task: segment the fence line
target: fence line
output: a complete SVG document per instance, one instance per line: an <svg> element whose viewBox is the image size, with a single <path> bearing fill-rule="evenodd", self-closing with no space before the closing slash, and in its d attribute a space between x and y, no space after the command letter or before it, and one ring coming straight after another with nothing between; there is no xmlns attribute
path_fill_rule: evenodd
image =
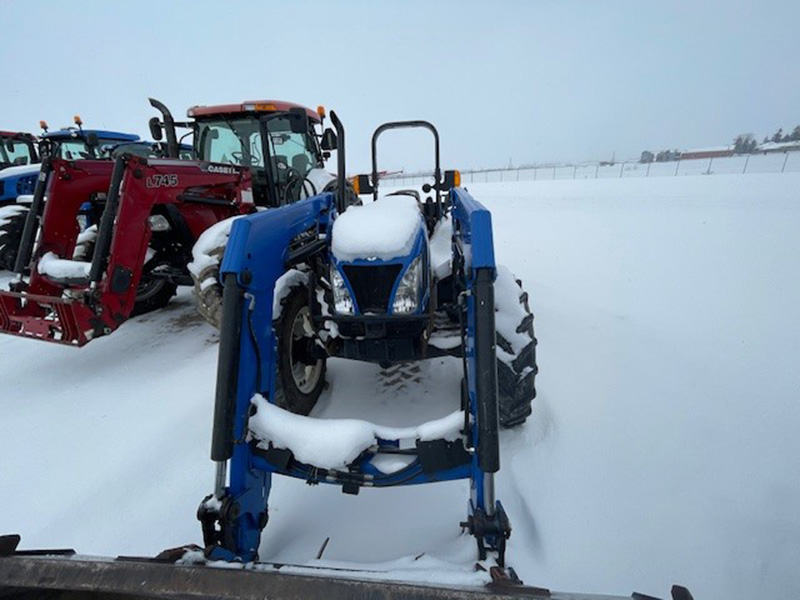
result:
<svg viewBox="0 0 800 600"><path fill-rule="evenodd" d="M561 179L588 179L700 175L774 173L800 172L800 152L788 152L784 153L742 155L704 159L696 159L661 162L643 163L630 161L610 164L591 163L529 166L513 168L497 168L461 170L461 182L468 183L552 180ZM411 185L424 183L432 178L432 172L426 173L402 174L390 175L382 180L389 185Z"/></svg>

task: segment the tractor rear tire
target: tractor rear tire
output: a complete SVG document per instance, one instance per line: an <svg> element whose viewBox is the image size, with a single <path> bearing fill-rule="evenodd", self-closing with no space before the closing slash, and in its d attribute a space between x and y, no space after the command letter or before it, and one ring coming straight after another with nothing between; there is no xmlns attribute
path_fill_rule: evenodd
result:
<svg viewBox="0 0 800 600"><path fill-rule="evenodd" d="M347 181L345 184L345 193L344 200L345 208L352 206L361 206L362 202L359 196L355 192L355 190L351 182ZM330 182L322 191L338 194L338 179Z"/></svg>
<svg viewBox="0 0 800 600"><path fill-rule="evenodd" d="M187 265L194 284L194 292L198 312L204 319L216 329L220 329L222 316L222 295L223 290L220 281L219 273L231 228L233 224L241 215L226 218L216 223L204 231L198 238L192 250L193 260Z"/></svg>
<svg viewBox="0 0 800 600"><path fill-rule="evenodd" d="M209 252L210 256L218 257L218 261L204 268L197 276L192 272L197 309L201 316L216 329L220 329L222 317L222 287L219 282L219 271L225 249L224 245Z"/></svg>
<svg viewBox="0 0 800 600"><path fill-rule="evenodd" d="M0 208L0 244L0 270L6 270L11 271L14 269L20 243L25 223L29 210L27 206L15 205L10 205Z"/></svg>
<svg viewBox="0 0 800 600"><path fill-rule="evenodd" d="M315 343L316 336L313 331L313 324L310 313L308 288L303 284L294 286L288 294L282 299L280 315L272 322L277 341L277 368L275 404L281 408L300 415L308 415L316 404L325 386L326 358L314 359L308 355L308 348Z"/></svg>
<svg viewBox="0 0 800 600"><path fill-rule="evenodd" d="M498 398L500 423L502 427L508 428L523 424L532 412L532 402L536 396L535 381L538 370L536 359L536 350L537 340L534 334L533 323L534 317L529 306L527 293L522 289L521 281L514 279L514 286L519 289L519 308L513 306L513 310L504 311L509 318L513 316L513 322L517 323L515 333L507 332L506 336L498 329L496 333L497 351ZM498 270L498 279L503 276L513 278L507 270ZM496 313L504 309L496 307ZM495 298L497 304L497 294Z"/></svg>

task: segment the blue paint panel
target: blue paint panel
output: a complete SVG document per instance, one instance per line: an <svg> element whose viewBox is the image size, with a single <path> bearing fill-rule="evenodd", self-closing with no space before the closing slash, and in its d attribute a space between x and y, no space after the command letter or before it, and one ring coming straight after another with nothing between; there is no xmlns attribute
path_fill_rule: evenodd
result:
<svg viewBox="0 0 800 600"><path fill-rule="evenodd" d="M472 268L486 267L495 269L491 214L484 206L477 201L463 188L453 188L450 193L450 199L453 207L452 211L454 222L464 243L471 246L470 254L471 260L469 264Z"/></svg>
<svg viewBox="0 0 800 600"><path fill-rule="evenodd" d="M2 189L0 192L0 205L14 203L19 195L32 194L36 184L38 172L19 175L3 175L0 170L0 186Z"/></svg>

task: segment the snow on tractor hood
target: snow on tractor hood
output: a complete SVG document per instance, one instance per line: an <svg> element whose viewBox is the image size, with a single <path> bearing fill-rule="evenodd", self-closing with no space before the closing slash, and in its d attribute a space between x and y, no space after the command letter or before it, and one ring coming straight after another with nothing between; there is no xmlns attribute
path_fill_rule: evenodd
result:
<svg viewBox="0 0 800 600"><path fill-rule="evenodd" d="M25 175L36 174L40 171L41 165L38 163L27 165L22 165L6 167L0 171L0 179L3 179Z"/></svg>
<svg viewBox="0 0 800 600"><path fill-rule="evenodd" d="M350 261L358 259L371 259L388 260L409 255L419 232L424 227L416 199L409 197L397 196L381 198L377 201L360 206L351 206L334 220L332 232L332 252L338 261Z"/></svg>

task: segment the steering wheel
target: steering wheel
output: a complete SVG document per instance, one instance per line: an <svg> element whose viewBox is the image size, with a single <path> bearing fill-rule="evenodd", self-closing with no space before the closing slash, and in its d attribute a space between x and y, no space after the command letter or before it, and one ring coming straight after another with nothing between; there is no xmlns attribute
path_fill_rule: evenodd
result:
<svg viewBox="0 0 800 600"><path fill-rule="evenodd" d="M241 151L231 151L231 155L233 159L238 165L243 166L250 166L257 165L258 159L250 153L249 157L249 161L245 161L244 157L244 153Z"/></svg>
<svg viewBox="0 0 800 600"><path fill-rule="evenodd" d="M282 206L300 199L300 192L305 189L306 183L311 186L311 196L316 195L317 191L313 183L305 176L296 169L292 167L286 166L286 181L284 185L281 201ZM297 188L296 195L294 188Z"/></svg>

